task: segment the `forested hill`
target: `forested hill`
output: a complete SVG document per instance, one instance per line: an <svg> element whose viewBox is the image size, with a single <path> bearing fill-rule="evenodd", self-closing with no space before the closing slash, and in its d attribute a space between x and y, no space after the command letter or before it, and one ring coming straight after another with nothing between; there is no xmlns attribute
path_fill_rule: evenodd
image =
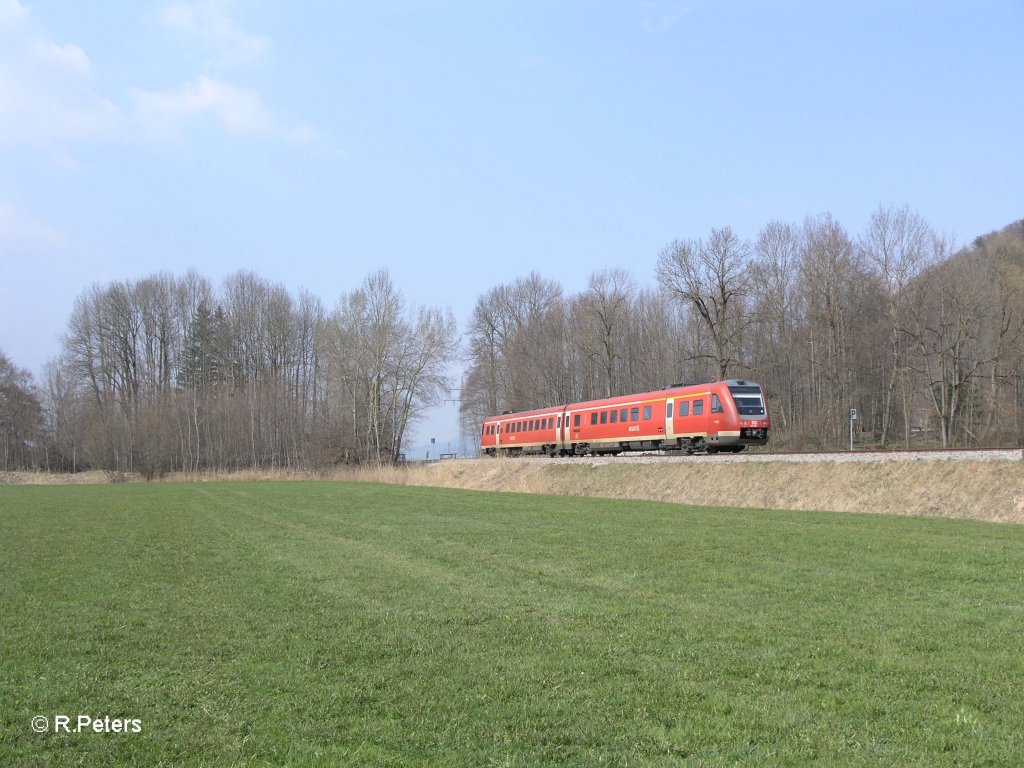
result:
<svg viewBox="0 0 1024 768"><path fill-rule="evenodd" d="M403 452L410 425L450 390L452 365L465 357L461 430L475 437L483 417L497 412L726 377L754 378L767 388L774 421L773 448L838 447L848 442L849 408L857 408L859 446L1020 446L1024 437L1024 220L958 248L907 208L882 207L861 233L851 233L827 213L798 224L770 222L749 242L726 227L664 246L654 275L633 275L621 268L597 271L577 294L535 273L482 292L460 336L450 311L409 304L386 272L374 273L330 308L305 290L296 295L251 273L237 273L217 289L201 274L161 275L86 288L75 303L60 352L38 381L0 353L0 468L105 469L148 473L252 468L312 468L346 462L393 460Z"/></svg>
<svg viewBox="0 0 1024 768"><path fill-rule="evenodd" d="M704 238L670 242L660 254L655 282L640 282L622 268L594 273L585 291L567 296L561 286L536 274L489 290L476 304L464 336L471 360L462 403L471 422L491 413L655 388L679 381L700 382L728 376L756 379L766 386L772 406L775 448L840 447L848 442L850 408L859 409L857 444L876 446L1021 445L1024 441L1024 222L1017 222L960 250L906 207L878 209L864 232L853 236L829 215L808 218L801 226L771 221L751 243L738 238L729 228L714 229Z"/></svg>

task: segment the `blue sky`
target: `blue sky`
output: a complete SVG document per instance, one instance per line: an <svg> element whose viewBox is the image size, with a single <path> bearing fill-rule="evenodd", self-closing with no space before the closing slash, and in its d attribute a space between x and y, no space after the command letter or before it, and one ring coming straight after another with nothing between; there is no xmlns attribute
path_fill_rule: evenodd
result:
<svg viewBox="0 0 1024 768"><path fill-rule="evenodd" d="M410 302L450 306L462 324L482 291L535 270L577 292L595 269L623 265L643 284L652 284L657 252L672 239L698 237L726 224L748 239L770 220L796 222L828 210L856 236L879 204L908 204L936 228L965 242L1024 216L1024 44L1023 2L350 2L262 0L0 0L0 350L35 374L55 354L75 297L93 283L196 269L216 282L241 268L319 296L328 307L375 268L387 267ZM453 419L441 412L428 429L441 435Z"/></svg>

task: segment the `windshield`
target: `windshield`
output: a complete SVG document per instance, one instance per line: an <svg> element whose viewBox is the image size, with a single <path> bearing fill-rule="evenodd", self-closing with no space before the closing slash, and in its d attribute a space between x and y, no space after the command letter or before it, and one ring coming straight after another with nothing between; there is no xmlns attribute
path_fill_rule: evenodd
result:
<svg viewBox="0 0 1024 768"><path fill-rule="evenodd" d="M729 389L733 396L738 412L742 416L765 416L765 409L760 387L755 385L738 385L736 386L730 386Z"/></svg>

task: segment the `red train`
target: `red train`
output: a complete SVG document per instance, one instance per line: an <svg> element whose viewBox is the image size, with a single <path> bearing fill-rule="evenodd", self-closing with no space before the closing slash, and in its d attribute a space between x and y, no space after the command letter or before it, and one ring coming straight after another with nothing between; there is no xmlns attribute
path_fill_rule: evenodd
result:
<svg viewBox="0 0 1024 768"><path fill-rule="evenodd" d="M765 445L769 436L770 418L763 389L758 383L739 380L729 380L705 384L669 387L661 390L488 417L482 427L481 452L489 456L536 454L552 455L618 454L624 451L647 450L681 450L687 453L728 451L737 453L749 445Z"/></svg>

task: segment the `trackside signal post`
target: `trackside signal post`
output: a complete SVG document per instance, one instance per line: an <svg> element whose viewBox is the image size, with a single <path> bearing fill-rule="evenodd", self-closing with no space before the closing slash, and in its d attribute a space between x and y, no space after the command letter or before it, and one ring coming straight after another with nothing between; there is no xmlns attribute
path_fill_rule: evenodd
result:
<svg viewBox="0 0 1024 768"><path fill-rule="evenodd" d="M850 451L854 450L853 449L854 433L854 424L857 419L857 412L856 408L850 408Z"/></svg>

